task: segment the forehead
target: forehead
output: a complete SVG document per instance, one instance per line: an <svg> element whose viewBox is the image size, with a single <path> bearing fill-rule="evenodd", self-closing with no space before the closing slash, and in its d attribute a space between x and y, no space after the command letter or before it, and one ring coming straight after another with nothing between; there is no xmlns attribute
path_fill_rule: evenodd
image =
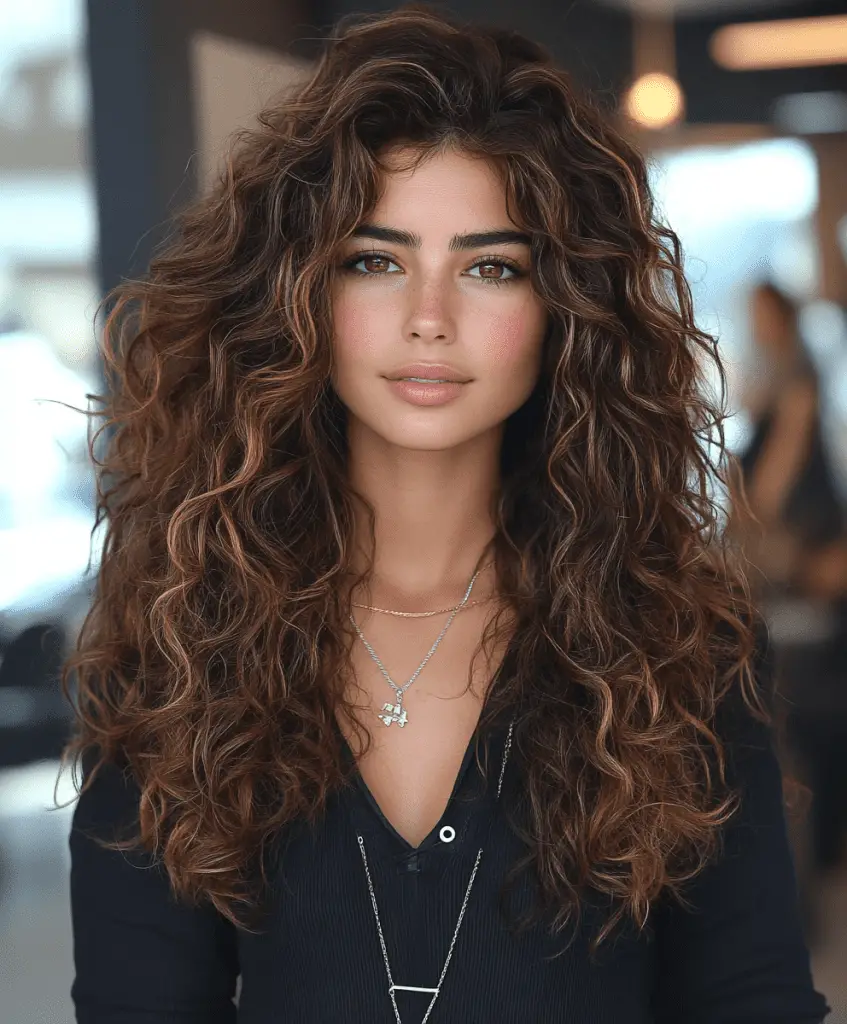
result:
<svg viewBox="0 0 847 1024"><path fill-rule="evenodd" d="M396 146L381 159L386 169L382 176L380 194L374 209L374 213L397 217L400 213L406 218L412 215L424 220L440 215L460 218L461 222L451 225L452 230L479 225L479 221L492 221L502 224L507 222L506 192L503 177L498 167L487 159L452 149L428 154L421 159L414 149Z"/></svg>

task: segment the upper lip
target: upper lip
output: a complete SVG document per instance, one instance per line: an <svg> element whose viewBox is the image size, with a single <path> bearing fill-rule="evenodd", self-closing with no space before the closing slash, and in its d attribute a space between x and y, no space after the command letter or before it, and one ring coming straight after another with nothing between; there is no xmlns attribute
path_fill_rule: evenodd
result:
<svg viewBox="0 0 847 1024"><path fill-rule="evenodd" d="M415 377L436 380L444 380L463 383L468 382L473 379L448 364L422 363L412 363L404 366L386 375L387 379L394 380L406 377Z"/></svg>

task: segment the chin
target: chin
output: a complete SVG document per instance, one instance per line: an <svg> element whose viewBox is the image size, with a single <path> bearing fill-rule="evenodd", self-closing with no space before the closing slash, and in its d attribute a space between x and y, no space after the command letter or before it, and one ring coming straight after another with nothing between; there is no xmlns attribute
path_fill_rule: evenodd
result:
<svg viewBox="0 0 847 1024"><path fill-rule="evenodd" d="M427 415L391 417L377 419L359 420L365 432L376 436L382 442L397 448L416 451L443 451L457 448L478 438L492 429L490 422L470 423L464 416L460 421L456 418L430 416L427 423Z"/></svg>

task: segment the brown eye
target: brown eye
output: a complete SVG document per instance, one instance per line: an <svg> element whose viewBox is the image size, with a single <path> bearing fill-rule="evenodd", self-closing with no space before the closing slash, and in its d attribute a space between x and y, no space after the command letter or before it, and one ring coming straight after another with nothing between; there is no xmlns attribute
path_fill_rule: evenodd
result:
<svg viewBox="0 0 847 1024"><path fill-rule="evenodd" d="M395 265L393 260L382 254L369 252L367 253L357 253L344 262L344 269L361 276L387 276L390 266Z"/></svg>
<svg viewBox="0 0 847 1024"><path fill-rule="evenodd" d="M495 278L500 279L503 275L503 270L506 269L503 264L496 264L491 263L479 265L481 276L489 278Z"/></svg>
<svg viewBox="0 0 847 1024"><path fill-rule="evenodd" d="M479 271L478 279L490 284L505 284L514 281L523 276L519 269L500 259L484 259L473 265L470 269L471 276L477 276L473 271Z"/></svg>
<svg viewBox="0 0 847 1024"><path fill-rule="evenodd" d="M378 272L386 269L390 262L390 261L383 257L379 256L369 256L361 259L359 262L365 265L366 269L370 272Z"/></svg>

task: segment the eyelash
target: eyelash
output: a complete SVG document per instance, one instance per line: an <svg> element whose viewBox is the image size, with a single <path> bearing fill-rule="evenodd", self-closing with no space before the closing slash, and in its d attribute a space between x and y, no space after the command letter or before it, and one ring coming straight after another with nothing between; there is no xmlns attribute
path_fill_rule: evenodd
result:
<svg viewBox="0 0 847 1024"><path fill-rule="evenodd" d="M514 283L525 276L525 272L517 265L511 261L498 256L487 256L475 261L468 270L481 266L497 265L505 267L511 271L513 276L501 279L481 277L477 278L484 283L499 286ZM397 262L386 253L370 250L354 254L342 263L342 269L361 277L370 277L387 276L387 274L370 272L354 269L356 264L367 258L379 258L391 263Z"/></svg>

